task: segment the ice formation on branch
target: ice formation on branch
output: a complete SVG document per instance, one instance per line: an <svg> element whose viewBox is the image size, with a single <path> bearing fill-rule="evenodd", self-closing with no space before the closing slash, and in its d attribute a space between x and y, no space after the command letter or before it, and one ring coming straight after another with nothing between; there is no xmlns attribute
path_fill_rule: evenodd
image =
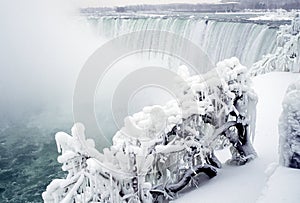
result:
<svg viewBox="0 0 300 203"><path fill-rule="evenodd" d="M93 141L85 138L83 125L76 123L72 129L72 136L62 132L56 133L57 150L62 153L58 158L59 162L63 164L62 170L69 172L66 178L53 180L42 195L45 202L103 202L107 203L116 202L160 202L178 197L178 193L184 189L195 185L199 174L205 174L211 178L215 176L221 164L215 155L213 150L230 147L232 154L232 159L228 161L229 164L242 165L257 156L250 141L255 129L255 112L257 99L256 95L250 87L250 83L246 67L242 66L236 58L231 58L218 63L215 69L203 75L190 76L186 67L180 67L178 74L184 79L177 83L179 94L178 101L171 101L162 107L158 105L145 107L142 111L126 118L124 122L124 127L117 132L113 138L113 145L109 148L105 148L101 154L95 149Z"/></svg>
<svg viewBox="0 0 300 203"><path fill-rule="evenodd" d="M295 168L300 168L300 79L289 86L284 99L283 104L283 111L280 118L279 122L280 144L279 150L280 156L280 163L285 166Z"/></svg>
<svg viewBox="0 0 300 203"><path fill-rule="evenodd" d="M284 25L280 26L277 35L277 48L273 54L269 54L265 55L262 59L255 63L253 65L250 71L253 76L257 75L262 74L273 71L300 72L300 17L298 13L293 20L291 25Z"/></svg>

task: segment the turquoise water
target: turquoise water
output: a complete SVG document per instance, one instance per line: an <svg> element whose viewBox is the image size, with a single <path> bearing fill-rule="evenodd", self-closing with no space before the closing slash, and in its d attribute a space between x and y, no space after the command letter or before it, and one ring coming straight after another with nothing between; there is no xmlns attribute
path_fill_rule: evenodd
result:
<svg viewBox="0 0 300 203"><path fill-rule="evenodd" d="M20 124L13 124L1 131L0 136L0 202L42 202L42 193L50 182L55 178L64 177L64 172L61 171L60 165L56 160L58 155L54 138L54 134L59 129L55 129L47 131L32 127Z"/></svg>

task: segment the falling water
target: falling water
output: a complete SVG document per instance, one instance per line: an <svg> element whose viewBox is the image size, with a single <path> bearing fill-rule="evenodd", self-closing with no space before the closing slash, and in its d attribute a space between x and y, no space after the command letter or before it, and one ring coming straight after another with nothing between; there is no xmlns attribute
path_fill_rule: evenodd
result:
<svg viewBox="0 0 300 203"><path fill-rule="evenodd" d="M188 18L188 17L136 17L125 17L103 16L96 20L97 31L99 35L109 39L126 33L143 30L155 30L172 32L180 35L190 40L202 48L209 56L213 63L216 63L221 60L234 56L238 57L243 64L249 67L255 62L259 60L263 55L274 52L276 45L276 29L269 28L267 25L262 25L250 23L230 22L223 22L212 20ZM137 41L132 38L132 42L134 43ZM181 43L179 42L169 42L172 43ZM166 46L170 46L167 43Z"/></svg>

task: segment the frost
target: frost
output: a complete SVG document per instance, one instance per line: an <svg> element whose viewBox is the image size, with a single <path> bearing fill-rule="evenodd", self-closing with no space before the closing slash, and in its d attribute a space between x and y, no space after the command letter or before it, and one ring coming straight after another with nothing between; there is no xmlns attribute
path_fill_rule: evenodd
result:
<svg viewBox="0 0 300 203"><path fill-rule="evenodd" d="M295 168L300 168L300 79L290 85L287 90L282 106L283 106L283 111L281 115L279 123L280 143L279 151L280 153L280 163L285 166Z"/></svg>
<svg viewBox="0 0 300 203"><path fill-rule="evenodd" d="M179 192L186 188L195 186L197 176L202 173L211 178L217 175L217 170L221 165L214 152L215 150L230 146L233 158L227 162L230 164L241 165L253 159L256 155L251 143L255 126L255 113L257 98L250 86L250 82L246 67L242 66L237 58L231 58L218 63L215 69L203 75L191 76L186 67L182 66L178 69L178 74L183 80L176 80L179 94L178 101L171 101L162 107L158 105L145 107L142 111L124 119L124 127L119 130L113 138L113 146L103 149L103 153L98 152L93 141L85 138L83 125L79 123L74 124L71 135L61 132L55 135L58 151L62 154L58 157L58 161L63 164L62 169L69 173L65 179L53 180L42 195L45 202L141 202L145 203L158 202L177 197Z"/></svg>

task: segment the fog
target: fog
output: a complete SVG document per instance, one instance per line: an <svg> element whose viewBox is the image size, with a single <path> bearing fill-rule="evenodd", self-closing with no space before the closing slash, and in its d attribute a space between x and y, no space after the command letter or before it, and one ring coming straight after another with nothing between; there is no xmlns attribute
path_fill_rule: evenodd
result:
<svg viewBox="0 0 300 203"><path fill-rule="evenodd" d="M28 119L39 114L44 115L51 112L54 117L49 119L57 119L56 112L65 113L71 115L73 90L78 73L89 55L98 47L100 42L96 38L83 19L79 17L78 11L74 2L66 1L50 0L44 1L34 0L20 1L0 1L0 90L1 94L0 101L0 126L6 123L13 123L17 121Z"/></svg>

